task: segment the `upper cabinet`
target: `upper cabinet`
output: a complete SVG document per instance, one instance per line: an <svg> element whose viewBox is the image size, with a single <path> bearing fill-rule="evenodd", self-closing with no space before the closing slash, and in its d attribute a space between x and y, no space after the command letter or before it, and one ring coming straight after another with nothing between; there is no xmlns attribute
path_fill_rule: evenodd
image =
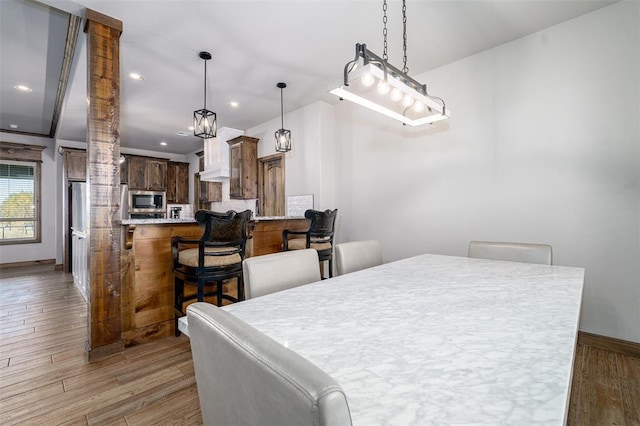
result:
<svg viewBox="0 0 640 426"><path fill-rule="evenodd" d="M167 182L166 193L167 203L176 204L189 204L189 163L173 162L169 162L167 165Z"/></svg>
<svg viewBox="0 0 640 426"><path fill-rule="evenodd" d="M64 166L67 176L67 181L86 181L87 163L87 155L85 150L76 150L65 148L63 155L64 157Z"/></svg>
<svg viewBox="0 0 640 426"><path fill-rule="evenodd" d="M167 161L158 159L133 156L128 156L126 161L128 162L128 177L127 181L130 189L161 191L167 191Z"/></svg>
<svg viewBox="0 0 640 426"><path fill-rule="evenodd" d="M240 136L228 141L230 152L230 198L235 199L253 199L257 198L258 175L257 170L257 145L260 139L246 136Z"/></svg>

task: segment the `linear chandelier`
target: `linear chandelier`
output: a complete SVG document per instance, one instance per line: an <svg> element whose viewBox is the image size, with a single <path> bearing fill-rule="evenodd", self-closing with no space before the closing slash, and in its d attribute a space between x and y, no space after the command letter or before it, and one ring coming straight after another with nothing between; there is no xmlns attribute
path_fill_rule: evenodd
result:
<svg viewBox="0 0 640 426"><path fill-rule="evenodd" d="M345 65L343 75L343 84L329 92L335 95L353 102L412 126L418 126L449 118L450 114L443 99L428 94L426 84L422 84L408 75L407 58L406 50L407 46L406 23L406 0L403 0L403 35L404 65L402 71L388 63L386 17L387 2L384 0L383 5L384 16L383 21L384 55L380 57L367 49L365 44L357 43L355 49L355 58Z"/></svg>

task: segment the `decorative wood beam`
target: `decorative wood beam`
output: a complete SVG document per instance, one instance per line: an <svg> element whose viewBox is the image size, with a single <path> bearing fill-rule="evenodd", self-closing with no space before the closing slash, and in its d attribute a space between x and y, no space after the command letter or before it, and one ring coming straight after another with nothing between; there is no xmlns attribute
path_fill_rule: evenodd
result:
<svg viewBox="0 0 640 426"><path fill-rule="evenodd" d="M87 136L87 181L89 185L88 233L89 243L89 336L88 345L89 361L123 350L124 345L121 335L121 282L120 263L121 235L118 222L120 189L119 163L120 149L119 129L120 95L119 39L122 31L122 22L87 8L84 31L87 35L87 85L88 107Z"/></svg>

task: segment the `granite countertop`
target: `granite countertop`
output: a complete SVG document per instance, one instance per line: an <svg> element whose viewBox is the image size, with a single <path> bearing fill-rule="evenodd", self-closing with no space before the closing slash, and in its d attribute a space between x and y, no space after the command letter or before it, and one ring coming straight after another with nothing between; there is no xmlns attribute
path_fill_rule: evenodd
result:
<svg viewBox="0 0 640 426"><path fill-rule="evenodd" d="M185 218L183 219L125 219L118 222L122 225L134 225L157 224L173 224L194 223L198 222L193 218ZM261 221L280 220L286 220L305 219L304 217L290 216L260 216L254 217L251 220L255 222Z"/></svg>
<svg viewBox="0 0 640 426"><path fill-rule="evenodd" d="M122 225L133 225L156 224L179 224L198 223L194 218L186 218L184 219L125 219L118 222Z"/></svg>
<svg viewBox="0 0 640 426"><path fill-rule="evenodd" d="M288 220L305 219L305 217L301 216L259 216L251 218L254 221L258 221L277 220Z"/></svg>

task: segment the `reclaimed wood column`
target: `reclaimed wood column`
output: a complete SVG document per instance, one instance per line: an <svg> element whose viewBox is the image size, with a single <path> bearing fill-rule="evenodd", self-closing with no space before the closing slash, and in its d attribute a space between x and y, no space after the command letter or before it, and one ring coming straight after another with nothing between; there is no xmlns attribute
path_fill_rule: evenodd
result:
<svg viewBox="0 0 640 426"><path fill-rule="evenodd" d="M87 131L87 181L89 185L89 225L88 229L89 247L89 330L88 349L89 361L123 350L124 345L121 335L121 292L120 259L121 244L120 225L116 222L119 217L120 183L119 168L120 144L119 133L120 91L119 40L122 30L122 22L87 8L85 27L87 46L87 92L88 108Z"/></svg>

